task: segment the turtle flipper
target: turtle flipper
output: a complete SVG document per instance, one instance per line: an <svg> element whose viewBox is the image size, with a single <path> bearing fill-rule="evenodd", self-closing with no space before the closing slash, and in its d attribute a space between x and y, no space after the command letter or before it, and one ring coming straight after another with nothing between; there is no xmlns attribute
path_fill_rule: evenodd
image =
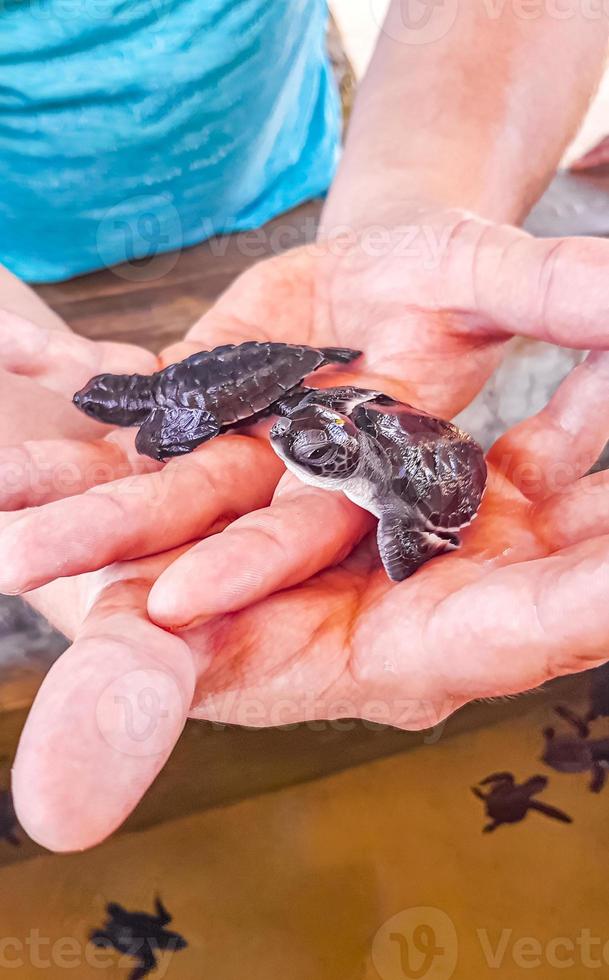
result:
<svg viewBox="0 0 609 980"><path fill-rule="evenodd" d="M592 779L590 783L590 787L591 792L598 793L602 790L606 782L606 769L601 761L595 761L592 768Z"/></svg>
<svg viewBox="0 0 609 980"><path fill-rule="evenodd" d="M189 453L200 444L213 438L220 432L220 424L212 414L204 410L183 408L175 409L156 408L148 417L141 427L136 437L135 443L138 453L160 460Z"/></svg>
<svg viewBox="0 0 609 980"><path fill-rule="evenodd" d="M372 401L376 402L382 399L393 402L388 396L384 396L381 392L359 388L354 386L340 386L324 389L316 389L299 386L278 400L271 406L274 412L283 416L288 417L310 405L326 407L340 414L349 415L357 405Z"/></svg>
<svg viewBox="0 0 609 980"><path fill-rule="evenodd" d="M157 895L155 899L155 908L158 920L160 925L164 926L168 924L172 921L172 917L164 905L161 898Z"/></svg>
<svg viewBox="0 0 609 980"><path fill-rule="evenodd" d="M347 364L361 356L362 351L348 348L324 347L319 349L324 357L324 364L339 363Z"/></svg>
<svg viewBox="0 0 609 980"><path fill-rule="evenodd" d="M380 556L387 574L392 581L400 582L410 576L424 563L433 557L447 551L454 550L459 547L459 540L456 534L442 534L421 529L413 525L402 512L389 512L381 516L377 530L377 538Z"/></svg>
<svg viewBox="0 0 609 980"><path fill-rule="evenodd" d="M574 819L563 811L553 806L537 801L531 801L528 806L528 809L536 811L556 820L566 823L572 823Z"/></svg>
<svg viewBox="0 0 609 980"><path fill-rule="evenodd" d="M131 972L129 976L129 980L142 980L155 970L157 965L157 959L148 942L145 941L137 951L132 954L140 960L140 965L136 966Z"/></svg>

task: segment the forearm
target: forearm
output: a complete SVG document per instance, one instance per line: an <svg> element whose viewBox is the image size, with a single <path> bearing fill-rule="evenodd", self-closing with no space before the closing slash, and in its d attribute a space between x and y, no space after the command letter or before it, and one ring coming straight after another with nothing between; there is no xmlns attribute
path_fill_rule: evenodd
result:
<svg viewBox="0 0 609 980"><path fill-rule="evenodd" d="M357 98L344 156L324 211L323 226L326 235L339 226L379 222L414 201L472 210L494 220L519 221L544 189L583 116L601 76L605 62L609 32L607 16L589 17L574 3L572 17L560 19L540 4L537 19L523 19L519 5L491 3L487 0L468 0L460 5L455 22L440 39L424 43L411 43L416 34L404 27L401 0L393 0L372 61ZM447 5L432 8L430 25L419 30L430 32Z"/></svg>
<svg viewBox="0 0 609 980"><path fill-rule="evenodd" d="M30 320L45 328L68 330L67 325L35 292L32 288L15 276L4 267L0 265L0 315L4 312L13 313Z"/></svg>

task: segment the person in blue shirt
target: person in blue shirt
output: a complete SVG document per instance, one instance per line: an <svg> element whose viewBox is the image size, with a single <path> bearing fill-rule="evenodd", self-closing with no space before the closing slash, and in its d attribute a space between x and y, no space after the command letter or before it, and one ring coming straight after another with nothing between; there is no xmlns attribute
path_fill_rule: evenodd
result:
<svg viewBox="0 0 609 980"><path fill-rule="evenodd" d="M275 215L328 190L336 167L340 132L339 102L325 48L327 13L325 0L86 0L67 4L59 0L36 0L29 5L14 1L3 7L0 50L0 263L28 282L56 281L129 259L192 245L215 234L259 227Z"/></svg>
<svg viewBox="0 0 609 980"><path fill-rule="evenodd" d="M46 677L25 727L15 764L13 785L18 818L31 836L56 851L85 848L108 836L134 807L168 757L188 715L252 726L357 716L412 729L436 725L470 699L514 693L606 660L609 509L605 474L586 475L608 437L609 242L595 239L535 240L517 226L549 181L602 73L609 35L608 23L573 9L573 17L521 17L513 4L492 13L486 4L393 0L360 92L337 173L338 116L324 45L325 9L315 0L198 0L131 4L82 4L69 16L37 22L54 4L6 7L0 44L0 245L5 266L0 285L0 590L26 596L75 642ZM504 435L489 454L490 482L482 509L460 552L437 560L397 587L388 583L366 539L371 519L339 494L327 494L286 477L265 439L242 435L220 438L163 468L135 454L132 434L100 430L73 410L69 395L96 372L150 371L198 349L252 338L361 348L365 354L341 379L378 389L448 418L464 407L488 380L513 334L595 351L565 380L544 411ZM158 359L142 347L78 339L22 281L60 277L124 258L124 228L134 228L133 254L156 229L163 247L186 246L213 232L256 225L299 201L329 189L316 242L260 262L238 279L186 336ZM156 223L133 222L143 196Z"/></svg>

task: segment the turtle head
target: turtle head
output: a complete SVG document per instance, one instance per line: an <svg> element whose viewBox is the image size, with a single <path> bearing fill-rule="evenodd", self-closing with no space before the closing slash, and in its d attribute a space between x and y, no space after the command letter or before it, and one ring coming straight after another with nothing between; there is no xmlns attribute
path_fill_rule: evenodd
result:
<svg viewBox="0 0 609 980"><path fill-rule="evenodd" d="M102 374L94 377L80 390L73 395L73 404L90 417L104 423L125 426L140 424L150 411L149 400L145 395L144 386L148 379L135 375Z"/></svg>
<svg viewBox="0 0 609 980"><path fill-rule="evenodd" d="M311 405L287 418L280 418L273 426L270 432L270 440L275 451L284 461L289 469L298 475L304 482L322 485L329 482L341 484L355 472L360 460L360 446L357 429L347 417L320 406Z"/></svg>

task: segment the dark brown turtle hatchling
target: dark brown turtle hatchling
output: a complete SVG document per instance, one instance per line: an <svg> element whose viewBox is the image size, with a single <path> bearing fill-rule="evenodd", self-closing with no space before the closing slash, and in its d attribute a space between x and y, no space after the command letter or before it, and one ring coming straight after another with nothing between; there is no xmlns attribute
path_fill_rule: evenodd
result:
<svg viewBox="0 0 609 980"><path fill-rule="evenodd" d="M287 467L306 483L341 492L378 518L377 539L382 562L390 579L401 582L431 557L460 547L459 530L469 524L476 515L485 488L487 471L482 449L471 437L450 423L377 392L347 387L296 393L281 406L283 415L272 427L270 435L272 445Z"/></svg>
<svg viewBox="0 0 609 980"><path fill-rule="evenodd" d="M186 454L200 444L237 425L253 421L273 411L274 404L298 386L307 375L328 364L347 364L361 355L359 351L332 347L316 348L300 345L252 342L236 345L226 345L199 352L150 376L105 374L94 377L73 397L74 404L88 415L100 421L120 426L140 426L135 445L138 452L159 459Z"/></svg>

